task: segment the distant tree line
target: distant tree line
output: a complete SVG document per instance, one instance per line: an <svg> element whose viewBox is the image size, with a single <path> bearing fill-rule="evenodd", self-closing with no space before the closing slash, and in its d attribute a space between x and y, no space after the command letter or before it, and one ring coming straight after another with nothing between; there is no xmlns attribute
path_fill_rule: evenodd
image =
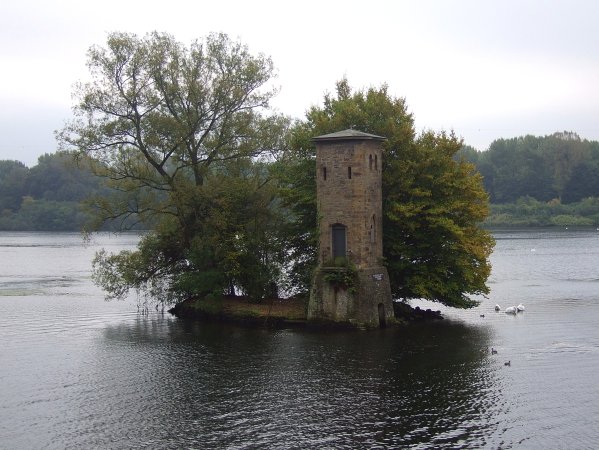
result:
<svg viewBox="0 0 599 450"><path fill-rule="evenodd" d="M551 135L541 137L529 135L510 139L497 139L492 143L487 151L480 151L465 145L456 156L474 164L483 177L484 186L489 195L491 203L490 213L484 224L489 226L599 226L599 142L581 139L575 132L557 132Z"/></svg>
<svg viewBox="0 0 599 450"><path fill-rule="evenodd" d="M486 151L480 151L468 146L463 147L458 155L475 164L484 179L484 186L488 193L492 204L516 203L520 198L529 197L541 202L548 202L552 201L567 204L577 202L589 197L599 197L599 142L583 140L574 132L559 132L544 137L530 136L495 140Z"/></svg>
<svg viewBox="0 0 599 450"><path fill-rule="evenodd" d="M76 162L72 154L65 152L60 152L53 154L46 154L39 157L37 166L29 168L17 160L0 160L0 230L47 231L80 231L90 219L90 215L85 212L82 201L100 191L99 179L92 173L83 161Z"/></svg>
<svg viewBox="0 0 599 450"><path fill-rule="evenodd" d="M486 223L493 226L514 225L528 226L573 225L599 225L599 142L586 140L571 132L559 132L544 137L528 135L523 137L495 140L486 151L479 151L469 146L463 146L456 156L474 164L483 177L484 186L491 200L491 211ZM51 231L81 231L93 217L83 201L102 193L101 179L92 173L88 161L78 160L69 151L40 155L37 165L29 168L17 160L0 160L0 230Z"/></svg>

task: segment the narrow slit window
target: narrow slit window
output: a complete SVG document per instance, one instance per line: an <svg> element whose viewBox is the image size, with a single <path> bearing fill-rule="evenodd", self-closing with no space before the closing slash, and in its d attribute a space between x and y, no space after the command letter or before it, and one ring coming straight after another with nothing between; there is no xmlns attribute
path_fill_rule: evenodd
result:
<svg viewBox="0 0 599 450"><path fill-rule="evenodd" d="M369 155L369 169L372 170L373 166L373 159L372 155Z"/></svg>
<svg viewBox="0 0 599 450"><path fill-rule="evenodd" d="M378 155L375 155L375 170L378 170Z"/></svg>
<svg viewBox="0 0 599 450"><path fill-rule="evenodd" d="M375 244L376 242L376 228L375 215L373 215L371 219L370 226L369 234L370 238L370 242L371 244Z"/></svg>
<svg viewBox="0 0 599 450"><path fill-rule="evenodd" d="M322 168L323 178L325 181L327 178L327 169L328 168L324 167Z"/></svg>
<svg viewBox="0 0 599 450"><path fill-rule="evenodd" d="M348 178L351 179L352 177L352 169L350 165L348 168Z"/></svg>

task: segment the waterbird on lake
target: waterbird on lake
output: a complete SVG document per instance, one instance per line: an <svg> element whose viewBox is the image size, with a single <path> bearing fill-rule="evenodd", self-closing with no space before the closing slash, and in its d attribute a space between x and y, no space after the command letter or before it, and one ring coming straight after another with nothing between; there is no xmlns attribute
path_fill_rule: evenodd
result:
<svg viewBox="0 0 599 450"><path fill-rule="evenodd" d="M511 361L508 361L503 364L506 366L511 366Z"/></svg>
<svg viewBox="0 0 599 450"><path fill-rule="evenodd" d="M480 317L483 318L486 316L484 314L480 314Z"/></svg>
<svg viewBox="0 0 599 450"><path fill-rule="evenodd" d="M520 303L516 308L518 312L520 312L525 311L525 307L524 305Z"/></svg>
<svg viewBox="0 0 599 450"><path fill-rule="evenodd" d="M501 308L500 305L496 304L494 308L496 312L497 311L500 311Z"/></svg>
<svg viewBox="0 0 599 450"><path fill-rule="evenodd" d="M516 306L512 306L507 308L506 307L505 313L508 314L514 314L514 316L517 312L517 310Z"/></svg>
<svg viewBox="0 0 599 450"><path fill-rule="evenodd" d="M497 350L493 348L491 348L491 354L497 354Z"/></svg>

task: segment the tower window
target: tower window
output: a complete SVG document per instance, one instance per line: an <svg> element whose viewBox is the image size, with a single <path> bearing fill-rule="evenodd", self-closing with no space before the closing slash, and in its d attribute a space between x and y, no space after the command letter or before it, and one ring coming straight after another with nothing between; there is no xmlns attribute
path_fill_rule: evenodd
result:
<svg viewBox="0 0 599 450"><path fill-rule="evenodd" d="M375 244L376 242L376 228L375 215L373 215L370 222L370 231L369 229L370 242L371 244Z"/></svg>
<svg viewBox="0 0 599 450"><path fill-rule="evenodd" d="M373 159L372 155L373 154L369 155L369 169L372 170L373 166Z"/></svg>
<svg viewBox="0 0 599 450"><path fill-rule="evenodd" d="M352 177L352 169L350 165L348 168L348 178L351 179Z"/></svg>
<svg viewBox="0 0 599 450"><path fill-rule="evenodd" d="M375 170L378 170L378 155L375 155Z"/></svg>
<svg viewBox="0 0 599 450"><path fill-rule="evenodd" d="M333 257L346 257L346 227L341 224L334 224L332 227L332 237Z"/></svg>
<svg viewBox="0 0 599 450"><path fill-rule="evenodd" d="M327 178L327 169L328 168L324 167L322 168L323 178L325 181Z"/></svg>

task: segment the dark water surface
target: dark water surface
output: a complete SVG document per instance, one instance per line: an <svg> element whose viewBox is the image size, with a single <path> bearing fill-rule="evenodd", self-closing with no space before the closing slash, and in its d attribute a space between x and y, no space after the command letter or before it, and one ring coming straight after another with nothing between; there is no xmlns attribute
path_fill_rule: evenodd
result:
<svg viewBox="0 0 599 450"><path fill-rule="evenodd" d="M320 333L301 330L269 331L183 322L161 313L138 314L135 298L124 302L104 302L102 293L90 283L90 262L96 249L117 250L134 246L137 236L99 235L87 246L77 234L0 233L0 449L57 448L329 448L599 448L599 326L599 230L583 231L527 231L497 232L490 297L470 311L443 310L448 321L360 333ZM516 317L492 310L496 302L503 308L523 302L527 310Z"/></svg>

